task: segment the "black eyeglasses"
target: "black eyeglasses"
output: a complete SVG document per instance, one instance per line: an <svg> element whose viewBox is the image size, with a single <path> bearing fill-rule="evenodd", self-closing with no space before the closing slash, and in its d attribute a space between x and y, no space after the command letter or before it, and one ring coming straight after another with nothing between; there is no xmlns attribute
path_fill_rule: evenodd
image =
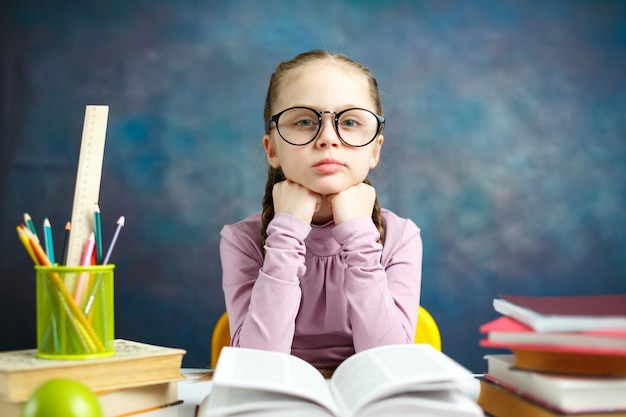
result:
<svg viewBox="0 0 626 417"><path fill-rule="evenodd" d="M351 147L360 147L368 145L376 138L385 122L384 117L362 108L349 108L339 112L327 111L320 112L307 107L292 107L270 117L266 122L266 133L269 133L271 121L275 123L277 131L283 140L294 146L303 146L313 141L318 135L321 129L324 114L333 114L335 131L342 142Z"/></svg>

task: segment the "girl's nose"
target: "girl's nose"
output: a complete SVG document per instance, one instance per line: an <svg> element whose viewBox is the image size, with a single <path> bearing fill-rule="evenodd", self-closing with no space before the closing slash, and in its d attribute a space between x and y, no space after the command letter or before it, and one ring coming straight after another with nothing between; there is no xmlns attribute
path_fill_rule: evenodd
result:
<svg viewBox="0 0 626 417"><path fill-rule="evenodd" d="M319 132L315 142L316 146L320 148L331 147L337 147L341 146L341 141L335 128L334 121L334 114L322 114L322 125Z"/></svg>

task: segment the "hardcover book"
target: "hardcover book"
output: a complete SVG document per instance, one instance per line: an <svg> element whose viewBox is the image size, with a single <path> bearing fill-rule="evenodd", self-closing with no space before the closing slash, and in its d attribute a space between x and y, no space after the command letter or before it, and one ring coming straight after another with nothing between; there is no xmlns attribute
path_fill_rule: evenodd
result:
<svg viewBox="0 0 626 417"><path fill-rule="evenodd" d="M485 378L515 391L564 413L601 412L607 412L619 410L626 411L626 378L600 377L591 377L543 373L522 370L514 368L515 360L514 355L509 354L501 355L487 355L488 370Z"/></svg>
<svg viewBox="0 0 626 417"><path fill-rule="evenodd" d="M597 376L626 376L626 352L616 353L601 353L590 351L580 351L580 349L571 349L567 347L512 347L511 349L515 356L515 367L530 370L541 372L549 372L578 375Z"/></svg>
<svg viewBox="0 0 626 417"><path fill-rule="evenodd" d="M54 360L37 358L37 349L0 352L0 398L9 401L24 401L44 382L52 378L63 377L80 381L96 392L146 385L151 383L181 379L180 368L185 350L181 349L165 347L119 339L115 343L115 355L108 358L84 360Z"/></svg>
<svg viewBox="0 0 626 417"><path fill-rule="evenodd" d="M493 301L493 305L496 311L526 324L538 332L559 331L579 331L605 329L626 330L626 294L619 294L615 295L561 296L515 296L503 295Z"/></svg>
<svg viewBox="0 0 626 417"><path fill-rule="evenodd" d="M178 398L178 379L173 381L157 382L146 385L119 389L111 391L96 392L104 417L110 417L127 416L145 412L178 404L181 402ZM0 416L5 417L19 417L25 401L11 401L0 398Z"/></svg>
<svg viewBox="0 0 626 417"><path fill-rule="evenodd" d="M485 380L481 380L480 394L478 399L478 403L490 416L497 417L565 417L567 415L526 398L497 384ZM573 417L626 417L626 412L588 412L570 415Z"/></svg>

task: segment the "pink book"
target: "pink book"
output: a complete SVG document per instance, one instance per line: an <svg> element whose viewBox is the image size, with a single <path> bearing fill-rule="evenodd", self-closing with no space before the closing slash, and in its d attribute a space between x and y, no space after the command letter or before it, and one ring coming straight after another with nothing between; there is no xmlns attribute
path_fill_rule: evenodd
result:
<svg viewBox="0 0 626 417"><path fill-rule="evenodd" d="M610 349L626 350L626 330L593 330L577 332L537 332L528 326L507 316L503 316L482 325L479 329L481 333L486 334L488 343L506 347L513 345L553 346L565 346L581 348Z"/></svg>

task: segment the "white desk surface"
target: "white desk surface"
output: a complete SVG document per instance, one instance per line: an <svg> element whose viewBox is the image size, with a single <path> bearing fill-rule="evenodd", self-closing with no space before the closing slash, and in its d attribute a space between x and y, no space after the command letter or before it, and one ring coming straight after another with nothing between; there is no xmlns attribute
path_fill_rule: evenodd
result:
<svg viewBox="0 0 626 417"><path fill-rule="evenodd" d="M194 374L201 372L207 372L207 369L194 369L184 368L180 371L186 378L178 382L178 397L184 403L173 406L139 414L136 416L141 417L194 417L196 412L196 408L211 391L212 381L197 381L197 377Z"/></svg>

